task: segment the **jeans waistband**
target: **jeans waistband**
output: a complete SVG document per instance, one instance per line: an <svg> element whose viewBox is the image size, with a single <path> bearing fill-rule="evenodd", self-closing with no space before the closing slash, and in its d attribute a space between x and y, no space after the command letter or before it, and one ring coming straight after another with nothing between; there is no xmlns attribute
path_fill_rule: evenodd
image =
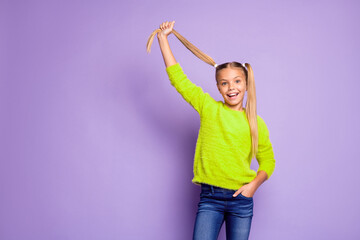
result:
<svg viewBox="0 0 360 240"><path fill-rule="evenodd" d="M212 193L214 193L214 191L222 192L227 193L233 193L237 191L235 190L227 189L211 185L207 184L201 183L201 188L204 190L211 190Z"/></svg>

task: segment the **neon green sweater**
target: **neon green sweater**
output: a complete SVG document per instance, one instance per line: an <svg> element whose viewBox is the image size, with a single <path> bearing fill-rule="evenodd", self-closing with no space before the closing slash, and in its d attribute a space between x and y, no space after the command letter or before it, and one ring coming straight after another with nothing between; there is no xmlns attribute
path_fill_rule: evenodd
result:
<svg viewBox="0 0 360 240"><path fill-rule="evenodd" d="M245 112L245 110L241 111L232 110L221 101L216 101L200 87L191 82L184 73L179 63L165 68L171 83L187 102L199 113L201 122L195 152L193 169L194 177L191 182L198 185L204 183L228 189L237 190L243 185L248 183L254 179L257 173L250 168L251 160L251 138L250 129ZM275 167L275 160L271 142L270 142L268 129L263 119L258 115L258 152L256 156L259 166L257 171L264 170L270 179Z"/></svg>

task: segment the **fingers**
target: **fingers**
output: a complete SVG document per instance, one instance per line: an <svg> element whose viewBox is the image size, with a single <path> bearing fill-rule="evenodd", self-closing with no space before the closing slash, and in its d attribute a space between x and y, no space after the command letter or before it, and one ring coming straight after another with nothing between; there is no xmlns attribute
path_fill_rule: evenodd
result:
<svg viewBox="0 0 360 240"><path fill-rule="evenodd" d="M233 197L237 197L244 189L243 185L242 187L239 188L233 195Z"/></svg>
<svg viewBox="0 0 360 240"><path fill-rule="evenodd" d="M163 30L169 28L173 28L175 21L169 22L170 21L165 21L167 22L163 22L160 26L160 29Z"/></svg>
<svg viewBox="0 0 360 240"><path fill-rule="evenodd" d="M240 189L236 191L233 195L233 197L236 197L239 193L240 195Z"/></svg>
<svg viewBox="0 0 360 240"><path fill-rule="evenodd" d="M160 29L163 30L167 28L168 28L169 22L167 21L165 22L164 22L160 25Z"/></svg>

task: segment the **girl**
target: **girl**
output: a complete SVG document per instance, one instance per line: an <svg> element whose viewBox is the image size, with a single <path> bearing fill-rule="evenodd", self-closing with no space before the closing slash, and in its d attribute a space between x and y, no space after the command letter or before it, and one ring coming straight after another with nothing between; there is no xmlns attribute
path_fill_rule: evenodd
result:
<svg viewBox="0 0 360 240"><path fill-rule="evenodd" d="M224 220L226 224L226 236L228 240L235 239L239 240L248 239L253 215L253 196L258 187L273 174L275 162L272 146L269 137L269 132L264 121L256 112L256 101L254 75L250 64L241 64L237 62L230 62L217 65L212 58L203 53L189 42L173 29L175 21L171 22L162 22L159 29L153 32L148 41L147 48L149 53L154 36L156 33L169 78L171 83L187 102L199 113L201 121L196 147L193 170L194 174L193 183L201 186L200 198L194 226L193 239L198 240L216 240ZM171 51L167 37L170 33L174 33L183 44L198 57L214 67L215 71L216 85L225 102L216 101L207 93L203 92L202 88L191 82L184 73L179 63L177 63ZM251 161L255 156L260 166L256 172L250 168ZM246 107L243 109L243 99L246 91L247 93Z"/></svg>

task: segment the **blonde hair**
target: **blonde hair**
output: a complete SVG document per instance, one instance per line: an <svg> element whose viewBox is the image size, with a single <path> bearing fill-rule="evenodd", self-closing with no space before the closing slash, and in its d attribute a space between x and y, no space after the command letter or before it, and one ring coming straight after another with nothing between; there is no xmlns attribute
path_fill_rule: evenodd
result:
<svg viewBox="0 0 360 240"><path fill-rule="evenodd" d="M231 67L237 67L241 68L244 72L246 76L247 92L247 98L245 110L247 118L250 128L252 145L251 148L251 160L255 157L258 150L258 129L257 118L256 97L256 93L254 77L253 71L251 66L249 63L245 63L246 68L241 65L240 63L236 62L222 64L218 66L212 58L201 51L176 31L173 28L172 32L183 44L186 48L190 50L193 54L202 60L210 65L215 67L217 72L224 68ZM150 53L152 44L154 38L157 33L163 31L160 29L156 29L150 36L146 44L147 52Z"/></svg>

